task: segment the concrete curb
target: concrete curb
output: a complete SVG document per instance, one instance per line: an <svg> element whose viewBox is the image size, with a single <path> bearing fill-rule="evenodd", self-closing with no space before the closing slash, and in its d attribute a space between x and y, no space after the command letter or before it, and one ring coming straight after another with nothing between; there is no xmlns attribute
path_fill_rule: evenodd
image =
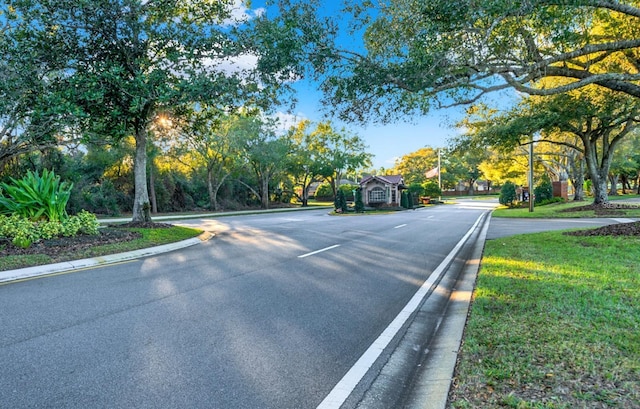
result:
<svg viewBox="0 0 640 409"><path fill-rule="evenodd" d="M209 232L204 232L197 237L173 243L121 253L92 258L71 261L4 271L0 272L0 283L5 283L65 272L73 270L116 263L149 256L168 252L192 246L208 240L215 235Z"/></svg>
<svg viewBox="0 0 640 409"><path fill-rule="evenodd" d="M405 407L407 409L446 409L450 389L453 381L458 355L462 342L467 319L471 305L471 301L480 267L485 241L491 220L490 213L475 244L470 257L461 273L456 286L450 294L447 309L441 324L431 345L423 367L415 379L412 392Z"/></svg>

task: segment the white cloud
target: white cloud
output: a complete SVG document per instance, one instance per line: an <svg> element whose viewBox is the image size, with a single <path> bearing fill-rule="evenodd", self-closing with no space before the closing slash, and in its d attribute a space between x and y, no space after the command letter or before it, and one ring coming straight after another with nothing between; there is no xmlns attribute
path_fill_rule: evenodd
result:
<svg viewBox="0 0 640 409"><path fill-rule="evenodd" d="M223 26L228 26L237 25L264 14L265 10L264 8L252 9L248 9L245 5L243 0L236 0L228 7L231 13L231 17L223 22Z"/></svg>
<svg viewBox="0 0 640 409"><path fill-rule="evenodd" d="M292 127L296 125L301 121L309 119L307 116L302 113L298 113L294 114L280 111L270 117L277 119L277 131L283 133L287 131Z"/></svg>

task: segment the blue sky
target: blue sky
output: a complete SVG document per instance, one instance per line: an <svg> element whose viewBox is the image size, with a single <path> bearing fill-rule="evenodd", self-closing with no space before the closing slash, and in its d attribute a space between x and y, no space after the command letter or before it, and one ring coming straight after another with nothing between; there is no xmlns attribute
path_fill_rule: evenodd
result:
<svg viewBox="0 0 640 409"><path fill-rule="evenodd" d="M460 106L446 109L432 110L428 115L419 117L408 117L401 121L386 125L371 124L365 125L344 123L335 118L325 116L327 110L320 106L321 93L318 89L318 85L307 81L300 81L294 85L298 92L297 96L298 102L293 113L287 114L281 113L280 117L292 125L294 121L308 119L315 122L328 119L332 121L339 129L343 127L360 136L368 146L368 152L373 154L373 168L391 168L397 158L426 146L435 148L447 146L447 141L460 133L460 129L454 128L454 124L463 118L466 107ZM346 15L341 13L342 1L338 0L323 0L322 12L329 16L341 18L341 27L348 23ZM361 51L363 47L360 39L344 34L339 39L340 45L353 50ZM504 94L489 96L493 103L504 106L503 101L514 100ZM252 1L253 10L264 6L264 0ZM512 90L511 95L516 95Z"/></svg>

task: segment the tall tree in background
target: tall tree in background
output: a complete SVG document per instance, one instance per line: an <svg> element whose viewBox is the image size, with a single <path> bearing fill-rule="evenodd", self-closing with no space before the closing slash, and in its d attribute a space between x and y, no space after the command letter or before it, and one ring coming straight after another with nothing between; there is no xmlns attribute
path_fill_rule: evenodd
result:
<svg viewBox="0 0 640 409"><path fill-rule="evenodd" d="M431 147L425 147L419 149L416 151L403 155L401 158L397 159L393 169L393 172L397 174L401 174L408 185L416 183L421 184L426 181L425 173L430 170L438 166L438 154L437 150Z"/></svg>
<svg viewBox="0 0 640 409"><path fill-rule="evenodd" d="M371 154L366 152L367 147L363 139L359 136L350 132L343 128L337 131L329 120L318 124L314 133L318 139L318 143L323 147L321 153L325 159L327 165L331 170L330 174L325 177L332 187L334 198L336 195L339 187L340 181L346 173L353 172L362 167L370 166L371 158Z"/></svg>
<svg viewBox="0 0 640 409"><path fill-rule="evenodd" d="M272 88L257 85L261 76L239 68L229 69L233 62L250 55L252 45L231 19L233 1L186 0L182 1L102 0L21 0L13 3L17 17L23 21L21 34L33 40L20 51L36 54L41 62L59 67L55 81L60 95L82 111L84 129L87 134L100 138L110 137L116 141L133 134L136 144L135 167L135 195L133 207L133 221L150 221L146 168L148 135L150 125L160 110L171 110L184 104L200 101L223 107L263 102L276 96ZM261 84L277 84L277 81L265 81ZM61 56L65 58L62 66L59 60Z"/></svg>
<svg viewBox="0 0 640 409"><path fill-rule="evenodd" d="M288 163L287 159L292 149L291 140L286 136L278 136L275 131L274 121L258 116L247 116L240 121L235 132L238 139L239 155L244 164L244 169L255 176L257 188L241 181L259 200L263 209L268 209L270 202L271 183L285 170Z"/></svg>
<svg viewBox="0 0 640 409"><path fill-rule="evenodd" d="M640 99L611 91L606 92L593 86L578 91L574 91L549 97L531 97L525 100L515 109L505 114L493 116L489 122L484 118L476 123L470 121L466 125L476 128L473 139L480 146L499 146L510 148L531 143L533 135L540 132L541 139L537 143L551 143L568 147L578 152L584 157L587 173L591 179L594 196L594 204L602 204L607 202L607 183L614 152L619 143L640 125ZM576 136L574 140L562 136L567 133Z"/></svg>
<svg viewBox="0 0 640 409"><path fill-rule="evenodd" d="M290 130L290 137L293 143L292 150L288 158L288 171L292 177L294 186L300 189L299 193L294 192L304 207L308 205L309 189L312 183L319 182L323 179L331 176L334 170L330 165L330 160L323 154L327 152L326 146L324 145L317 128L313 129L313 124L307 120L299 123Z"/></svg>

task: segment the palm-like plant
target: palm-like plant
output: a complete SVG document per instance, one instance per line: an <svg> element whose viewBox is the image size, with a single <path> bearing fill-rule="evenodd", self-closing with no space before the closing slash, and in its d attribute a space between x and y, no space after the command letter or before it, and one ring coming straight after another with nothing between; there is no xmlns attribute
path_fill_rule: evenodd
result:
<svg viewBox="0 0 640 409"><path fill-rule="evenodd" d="M61 221L67 218L66 206L74 184L60 181L60 177L55 175L53 171L45 170L41 173L28 171L26 176L18 180L10 177L10 183L0 183L0 214L16 214L34 221L42 220Z"/></svg>

